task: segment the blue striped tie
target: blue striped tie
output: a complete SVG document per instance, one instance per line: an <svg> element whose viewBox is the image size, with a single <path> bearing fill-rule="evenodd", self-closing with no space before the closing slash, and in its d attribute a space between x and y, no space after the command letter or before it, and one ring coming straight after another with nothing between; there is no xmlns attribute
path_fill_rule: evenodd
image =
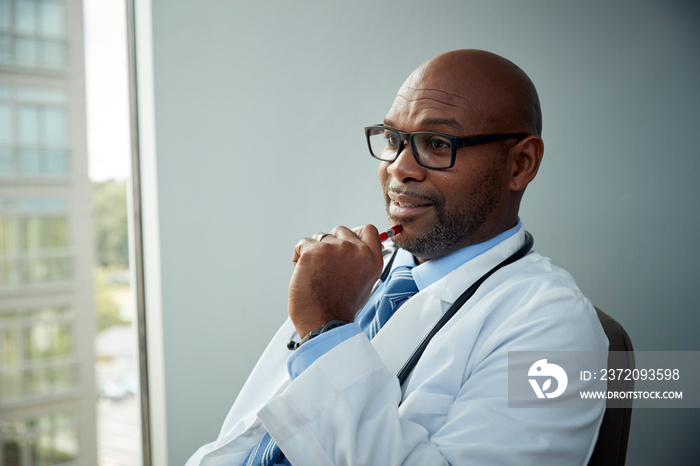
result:
<svg viewBox="0 0 700 466"><path fill-rule="evenodd" d="M390 276L382 295L377 304L374 313L368 312L360 317L359 323L364 332L372 339L395 312L402 305L411 297L418 292L418 290L409 267L403 266L395 268Z"/></svg>
<svg viewBox="0 0 700 466"><path fill-rule="evenodd" d="M409 267L401 266L394 269L373 313L368 312L360 317L359 323L364 332L372 339L398 308L412 296L418 292L418 290ZM284 462L288 464L285 458L280 459L281 450L268 432L253 449L241 466L271 466L277 463Z"/></svg>
<svg viewBox="0 0 700 466"><path fill-rule="evenodd" d="M255 446L241 466L270 466L280 461L279 458L281 450L269 433L266 433L259 443Z"/></svg>

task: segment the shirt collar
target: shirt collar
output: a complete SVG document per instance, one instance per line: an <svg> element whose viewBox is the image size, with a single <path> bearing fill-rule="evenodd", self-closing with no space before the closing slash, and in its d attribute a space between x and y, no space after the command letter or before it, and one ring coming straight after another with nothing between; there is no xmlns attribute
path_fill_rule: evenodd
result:
<svg viewBox="0 0 700 466"><path fill-rule="evenodd" d="M415 259L411 253L402 249L398 250L392 265L392 272L397 267L402 266L406 266L410 268L419 291L429 286L442 278L458 267L472 259L482 254L516 233L523 227L519 218L515 226L484 242L468 246L436 259L429 260L421 264L417 265Z"/></svg>

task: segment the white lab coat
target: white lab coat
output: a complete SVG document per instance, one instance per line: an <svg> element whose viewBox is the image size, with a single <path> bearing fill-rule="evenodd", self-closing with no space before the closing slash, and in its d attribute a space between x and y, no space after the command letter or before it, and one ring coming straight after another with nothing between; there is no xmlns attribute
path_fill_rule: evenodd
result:
<svg viewBox="0 0 700 466"><path fill-rule="evenodd" d="M591 303L580 292L571 276L535 252L495 273L432 340L402 390L395 375L431 327L459 295L495 265L516 251L525 241L522 227L516 234L437 281L408 300L370 342L363 333L349 339L322 356L292 382L287 373L286 363L290 353L286 345L295 332L289 319L277 332L255 367L226 418L218 439L200 448L186 465L239 465L268 430L294 466L351 465L545 465L585 465L593 449L604 410L604 400L591 409L508 408L508 351L606 351L608 343Z"/></svg>

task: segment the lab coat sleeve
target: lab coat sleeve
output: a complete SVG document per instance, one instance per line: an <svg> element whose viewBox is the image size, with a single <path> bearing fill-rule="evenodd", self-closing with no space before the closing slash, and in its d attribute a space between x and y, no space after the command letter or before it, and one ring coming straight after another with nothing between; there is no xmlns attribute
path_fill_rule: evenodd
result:
<svg viewBox="0 0 700 466"><path fill-rule="evenodd" d="M305 370L283 393L273 398L257 415L294 466L353 465L395 465L400 464L422 466L446 464L437 447L429 441L427 431L420 425L400 418L398 412L401 390L396 376L388 371L364 334L360 334L342 343Z"/></svg>
<svg viewBox="0 0 700 466"><path fill-rule="evenodd" d="M592 448L603 415L604 401L594 409L553 409L509 408L507 402L508 351L532 350L532 340L552 342L555 349L606 350L607 343L585 304L557 297L544 306L542 302L532 304L535 317L525 312L501 323L497 332L473 356L476 362L463 365L464 371L454 364L463 350L463 338L455 338L453 332L463 332L459 325L443 334L444 345L437 344L424 355L425 362L415 378L428 381L413 387L399 407L402 392L395 374L389 371L367 338L362 334L345 341L322 356L277 396L271 399L258 413L259 418L294 466L345 465L420 466L443 465L583 465ZM588 347L573 347L579 336L588 334L584 340L595 342ZM442 384L432 384L426 373L437 374ZM450 374L458 374L456 383L449 382Z"/></svg>

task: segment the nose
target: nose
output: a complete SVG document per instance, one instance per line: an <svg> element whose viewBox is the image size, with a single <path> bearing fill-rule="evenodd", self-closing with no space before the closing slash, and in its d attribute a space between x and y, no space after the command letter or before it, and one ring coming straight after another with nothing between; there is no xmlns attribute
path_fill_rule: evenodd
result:
<svg viewBox="0 0 700 466"><path fill-rule="evenodd" d="M406 141L400 151L396 159L387 166L387 171L391 176L399 181L404 182L410 180L422 181L425 178L427 169L419 164L415 156L414 155L410 144Z"/></svg>

